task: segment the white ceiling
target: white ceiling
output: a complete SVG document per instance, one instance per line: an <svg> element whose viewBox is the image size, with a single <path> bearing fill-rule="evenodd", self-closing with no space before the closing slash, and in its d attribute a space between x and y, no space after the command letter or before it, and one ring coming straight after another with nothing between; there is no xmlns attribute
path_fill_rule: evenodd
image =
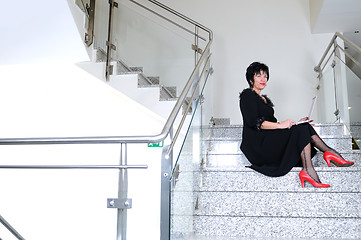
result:
<svg viewBox="0 0 361 240"><path fill-rule="evenodd" d="M343 32L350 32L361 31L361 0L310 0L311 20L312 33L320 33Z"/></svg>

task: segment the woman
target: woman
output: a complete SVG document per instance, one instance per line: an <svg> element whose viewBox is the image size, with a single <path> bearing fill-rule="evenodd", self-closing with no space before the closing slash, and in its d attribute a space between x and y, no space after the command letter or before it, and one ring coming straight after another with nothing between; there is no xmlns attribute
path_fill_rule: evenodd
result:
<svg viewBox="0 0 361 240"><path fill-rule="evenodd" d="M269 69L264 63L254 62L247 68L246 75L246 79L250 87L244 90L240 95L240 107L243 118L243 133L241 149L251 164L251 168L265 175L275 177L282 176L288 173L293 167L302 165L302 169L299 175L301 182L301 186L304 187L304 181L308 181L315 187L330 187L330 185L321 183L317 173L314 168L311 159L316 153L315 147L324 153L323 156L329 167L331 162L338 166L350 166L354 163L343 159L339 153L325 144L309 123L297 124L294 120L288 119L282 122L278 122L274 115L273 102L265 95L261 95L261 91L265 88L269 78ZM299 121L309 120L304 118Z"/></svg>

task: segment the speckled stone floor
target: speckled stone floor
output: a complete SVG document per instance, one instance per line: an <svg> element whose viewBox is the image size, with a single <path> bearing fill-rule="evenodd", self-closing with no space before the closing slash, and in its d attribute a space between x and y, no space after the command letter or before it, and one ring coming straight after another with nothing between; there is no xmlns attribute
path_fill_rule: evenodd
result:
<svg viewBox="0 0 361 240"><path fill-rule="evenodd" d="M203 236L195 236L188 239L189 240L310 240L306 238L261 238L243 237L221 237ZM322 239L311 239L314 240L331 240L328 238L324 238ZM357 239L361 239L361 236L360 238ZM354 238L353 240L355 240Z"/></svg>

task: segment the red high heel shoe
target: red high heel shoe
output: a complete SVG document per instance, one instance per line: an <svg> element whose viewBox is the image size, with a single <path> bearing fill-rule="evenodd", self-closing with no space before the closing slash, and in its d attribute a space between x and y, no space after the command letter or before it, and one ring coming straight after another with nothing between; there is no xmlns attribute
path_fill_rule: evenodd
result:
<svg viewBox="0 0 361 240"><path fill-rule="evenodd" d="M303 189L304 185L304 181L307 181L311 183L314 187L319 188L326 188L331 186L328 184L319 183L317 182L306 173L305 171L301 170L299 174L299 177L301 181L301 185Z"/></svg>
<svg viewBox="0 0 361 240"><path fill-rule="evenodd" d="M353 162L347 161L341 158L330 152L324 152L323 157L329 167L331 166L331 162L337 166L338 167L344 167L351 166L355 163Z"/></svg>

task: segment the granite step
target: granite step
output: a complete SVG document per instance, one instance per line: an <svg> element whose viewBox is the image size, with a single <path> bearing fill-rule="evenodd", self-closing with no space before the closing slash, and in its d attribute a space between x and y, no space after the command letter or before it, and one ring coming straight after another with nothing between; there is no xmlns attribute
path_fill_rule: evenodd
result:
<svg viewBox="0 0 361 240"><path fill-rule="evenodd" d="M328 239L360 239L361 233L361 218L292 218L270 217L238 217L206 216L195 216L193 220L194 222L194 233L197 235L218 236L237 237L247 237L267 239L270 238L300 238L315 239L319 238Z"/></svg>
<svg viewBox="0 0 361 240"><path fill-rule="evenodd" d="M206 236L192 233L188 236L184 236L183 234L179 235L172 235L171 239L174 240L222 240L309 240L309 238L300 238L298 237L292 238L286 237L288 238L276 237L266 237L268 238L260 237L253 237L255 236L249 237L240 237L220 236L212 236L208 235ZM318 238L316 239L312 239L315 240L330 240L327 238Z"/></svg>
<svg viewBox="0 0 361 240"><path fill-rule="evenodd" d="M204 140L203 142L202 140L203 148L210 154L232 154L241 153L240 147L242 140ZM333 148L338 151L345 151L352 150L352 141L350 136L341 136L339 137L335 136L326 136L322 138L325 143L329 146ZM186 144L183 150L186 152L192 150L193 148L190 144Z"/></svg>
<svg viewBox="0 0 361 240"><path fill-rule="evenodd" d="M244 170L234 171L226 171L222 172L218 171L194 172L184 172L182 171L173 190L175 192L189 192L193 191L200 192L258 192L306 192L349 193L356 193L361 192L361 167L334 168L329 168L317 167L315 168L322 182L330 184L331 188L315 188L307 182L304 189L303 187L302 189L298 174L301 170L301 167L294 167L286 176L272 178L261 174L249 168L244 167Z"/></svg>
<svg viewBox="0 0 361 240"><path fill-rule="evenodd" d="M228 139L241 139L242 135L243 125L226 125L222 126L216 125L214 126L206 126L202 128L202 138L205 139L223 140ZM332 135L339 136L346 136L350 134L345 125L338 123L333 124L314 124L314 128L320 136Z"/></svg>
<svg viewBox="0 0 361 240"><path fill-rule="evenodd" d="M202 156L204 161L202 165L202 171L232 171L243 170L245 166L251 165L243 153L239 153L237 154L206 154ZM194 159L193 155L182 155L178 162L180 166L181 171L196 171L200 169L200 163L194 163ZM361 167L361 150L349 150L347 151L341 151L340 153L346 160L351 161L355 163L351 168L356 167ZM323 152L317 152L315 156L312 160L314 167L327 167L327 163L323 158ZM331 168L337 168L336 166L331 163Z"/></svg>
<svg viewBox="0 0 361 240"><path fill-rule="evenodd" d="M361 218L361 192L355 193L333 193L325 192L321 193L317 192L287 192L287 194L284 192L203 192L199 193L198 210L194 211L197 216L221 216L244 217L274 217L293 218L297 217L312 218ZM183 214L180 212L174 211L174 214Z"/></svg>

